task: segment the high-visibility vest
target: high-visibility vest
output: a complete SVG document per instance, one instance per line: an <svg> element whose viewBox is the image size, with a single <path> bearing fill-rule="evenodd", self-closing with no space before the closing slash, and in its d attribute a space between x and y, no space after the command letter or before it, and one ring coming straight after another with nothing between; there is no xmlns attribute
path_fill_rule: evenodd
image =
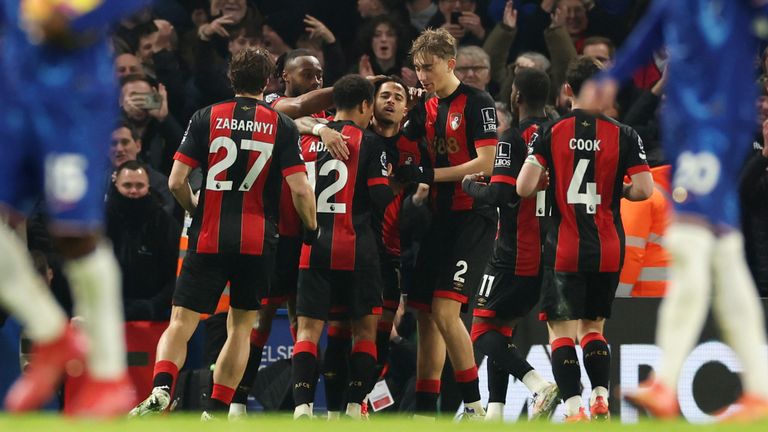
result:
<svg viewBox="0 0 768 432"><path fill-rule="evenodd" d="M620 276L620 282L616 295L621 296L646 297L663 297L667 287L670 256L662 244L665 231L671 220L672 205L670 198L670 165L665 165L651 169L655 185L653 194L648 200L636 202L621 199L621 215L626 238L624 264Z"/></svg>
<svg viewBox="0 0 768 432"><path fill-rule="evenodd" d="M185 212L184 226L180 237L179 250L177 269L177 278L180 274L181 270L184 258L185 258L188 250L188 234L187 232L192 220L190 215ZM228 312L230 300L229 289L229 282L223 291L216 308L214 314L225 312ZM201 320L205 320L212 315L207 314L201 314Z"/></svg>

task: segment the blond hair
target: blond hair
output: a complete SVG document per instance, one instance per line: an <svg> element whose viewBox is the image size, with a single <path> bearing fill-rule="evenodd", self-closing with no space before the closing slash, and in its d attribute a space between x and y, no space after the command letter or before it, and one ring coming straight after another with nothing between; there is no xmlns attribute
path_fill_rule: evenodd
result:
<svg viewBox="0 0 768 432"><path fill-rule="evenodd" d="M433 55L444 60L456 58L457 54L457 41L448 31L442 28L436 29L427 29L422 32L413 43L409 53L414 60L418 57L425 58L423 57Z"/></svg>

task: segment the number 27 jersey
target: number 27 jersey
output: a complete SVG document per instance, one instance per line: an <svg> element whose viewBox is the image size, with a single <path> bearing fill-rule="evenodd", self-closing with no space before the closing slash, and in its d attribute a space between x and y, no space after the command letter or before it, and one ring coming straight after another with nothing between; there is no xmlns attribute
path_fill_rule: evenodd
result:
<svg viewBox="0 0 768 432"><path fill-rule="evenodd" d="M544 247L544 264L560 272L619 272L623 261L624 235L620 214L620 202L625 175L630 175L649 170L641 140L632 128L603 115L595 116L580 110L575 110L555 122L542 125L537 134L532 137L527 163L534 163L549 171L550 181L547 194L553 194L555 204L552 210L553 224L547 235Z"/></svg>
<svg viewBox="0 0 768 432"><path fill-rule="evenodd" d="M189 250L199 253L233 253L261 255L269 250L264 246L276 244L280 188L283 177L306 170L299 151L297 128L291 119L258 100L239 97L200 109L194 114L174 159L194 168L200 166L205 179L189 233Z"/></svg>
<svg viewBox="0 0 768 432"><path fill-rule="evenodd" d="M378 266L378 248L371 220L373 211L382 211L388 202L378 200L379 196L387 196L391 200L388 178L386 154L382 145L371 133L360 128L350 121L331 121L328 126L351 138L347 141L349 156L346 161L334 159L327 151L323 143L313 136L303 136L301 141L302 153L306 162L309 179L314 188L317 204L318 237L311 246L304 245L301 252L300 269L312 268L350 271Z"/></svg>

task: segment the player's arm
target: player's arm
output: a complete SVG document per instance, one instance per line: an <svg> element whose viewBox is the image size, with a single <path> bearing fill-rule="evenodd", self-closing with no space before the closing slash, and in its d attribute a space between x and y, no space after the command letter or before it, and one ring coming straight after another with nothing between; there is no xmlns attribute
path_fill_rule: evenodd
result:
<svg viewBox="0 0 768 432"><path fill-rule="evenodd" d="M545 188L548 184L548 177L546 172L548 165L548 160L550 149L550 132L548 127L541 127L538 132L533 135L529 144L531 154L525 160L516 181L516 192L522 198L526 198Z"/></svg>
<svg viewBox="0 0 768 432"><path fill-rule="evenodd" d="M182 207L192 215L197 207L197 200L192 191L188 181L191 171L200 166L200 161L207 160L208 147L206 139L209 135L209 122L210 112L208 108L196 112L192 117L182 138L181 143L176 153L173 157L174 161L168 180L168 185L171 192Z"/></svg>
<svg viewBox="0 0 768 432"><path fill-rule="evenodd" d="M308 116L327 109L333 105L332 87L313 90L297 97L282 97L273 104L274 109L283 113L292 119Z"/></svg>
<svg viewBox="0 0 768 432"><path fill-rule="evenodd" d="M280 114L278 121L278 130L276 138L276 157L285 179L290 189L293 203L306 229L313 231L317 230L316 208L314 192L307 178L306 167L299 150L299 133L295 124L287 115Z"/></svg>
<svg viewBox="0 0 768 432"><path fill-rule="evenodd" d="M171 192L179 204L190 214L194 214L198 203L197 199L194 195L188 181L189 175L194 168L186 163L177 159L174 162L168 181L168 185Z"/></svg>
<svg viewBox="0 0 768 432"><path fill-rule="evenodd" d="M290 189L293 203L301 219L303 224L308 230L313 231L317 229L316 210L316 206L314 192L308 180L306 171L301 172L296 172L285 177L286 182Z"/></svg>
<svg viewBox="0 0 768 432"><path fill-rule="evenodd" d="M318 136L327 148L332 157L341 160L348 160L349 152L347 145L347 141L349 137L327 126L328 120L323 118L319 118L308 116L304 116L295 120L296 125L300 134Z"/></svg>
<svg viewBox="0 0 768 432"><path fill-rule="evenodd" d="M625 151L625 159L627 162L626 174L630 176L632 182L623 186L622 196L631 201L641 201L649 198L653 192L654 182L647 163L647 159L641 139L634 129L623 124L620 136L621 146Z"/></svg>
<svg viewBox="0 0 768 432"><path fill-rule="evenodd" d="M467 130L476 150L477 157L460 165L435 169L434 182L449 182L462 181L466 175L480 172L491 173L493 169L495 152L498 141L497 136L496 114L494 100L484 91L468 95L466 110L465 108Z"/></svg>
<svg viewBox="0 0 768 432"><path fill-rule="evenodd" d="M642 201L648 199L653 192L654 182L651 173L648 171L643 171L632 175L630 177L632 181L630 184L624 184L622 196L631 201Z"/></svg>
<svg viewBox="0 0 768 432"><path fill-rule="evenodd" d="M516 182L528 148L516 128L510 128L501 138L497 144L493 171L491 176L490 183L478 182L478 176L474 175L466 176L462 182L462 189L480 203L499 207L504 206L514 206L519 200L516 190Z"/></svg>

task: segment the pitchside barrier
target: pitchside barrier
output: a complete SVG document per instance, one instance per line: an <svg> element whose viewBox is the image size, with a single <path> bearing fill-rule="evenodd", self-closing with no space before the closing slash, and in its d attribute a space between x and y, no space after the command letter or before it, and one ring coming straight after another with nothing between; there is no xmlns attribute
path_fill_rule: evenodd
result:
<svg viewBox="0 0 768 432"><path fill-rule="evenodd" d="M610 403L613 419L632 424L640 418L637 410L617 398L617 393L635 388L659 362L661 354L660 349L654 345L656 321L660 298L617 298L614 303L613 318L608 321L605 333L612 353L611 396ZM686 360L679 381L678 390L682 414L689 422L704 423L714 420L711 414L729 406L742 391L737 374L742 370L740 364L732 350L721 341L711 314L707 320L700 340ZM514 342L532 365L546 378L552 380L550 349L545 325L533 313L521 323L514 334ZM0 331L0 395L4 395L19 370L19 326L10 320ZM146 344L133 339L129 345L129 363L138 386L145 391L154 357L153 350L159 328L140 329L152 333ZM262 367L290 357L292 353L292 344L287 317L282 312L274 322L271 337L264 351ZM505 419L512 422L526 417L530 394L521 382L511 380L506 402ZM484 364L479 368L483 401L488 399L486 369ZM582 366L582 382L585 389L583 395L585 402L589 397L589 379ZM322 383L318 388L317 406L324 405ZM555 421L564 417L560 406L554 417ZM755 347L763 351L768 366L768 347ZM764 311L768 310L768 299L763 299Z"/></svg>

